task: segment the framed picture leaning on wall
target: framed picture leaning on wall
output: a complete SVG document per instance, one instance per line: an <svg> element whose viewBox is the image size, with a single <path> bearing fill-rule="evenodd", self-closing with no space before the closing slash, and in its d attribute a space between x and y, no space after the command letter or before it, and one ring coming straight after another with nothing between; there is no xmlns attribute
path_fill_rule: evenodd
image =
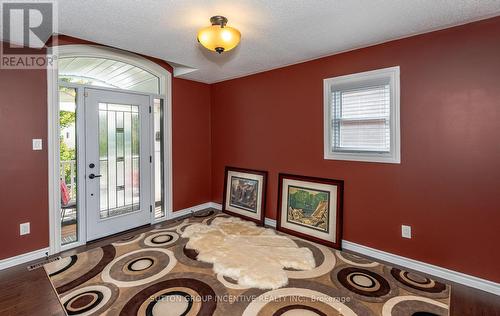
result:
<svg viewBox="0 0 500 316"><path fill-rule="evenodd" d="M332 247L341 250L343 194L343 180L326 179L286 174L279 173L279 178L278 201L277 230Z"/></svg>
<svg viewBox="0 0 500 316"><path fill-rule="evenodd" d="M223 212L255 222L259 225L264 225L266 194L267 172L263 171L239 168L231 167L225 167L225 174L223 200L222 208Z"/></svg>

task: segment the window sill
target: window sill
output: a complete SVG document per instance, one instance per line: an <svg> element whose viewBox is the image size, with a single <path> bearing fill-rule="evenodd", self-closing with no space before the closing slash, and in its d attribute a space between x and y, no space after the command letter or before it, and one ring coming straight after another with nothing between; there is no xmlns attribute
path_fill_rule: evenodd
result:
<svg viewBox="0 0 500 316"><path fill-rule="evenodd" d="M324 160L332 160L349 161L366 162L379 163L383 163L400 164L401 162L400 155L395 153L383 154L361 153L354 153L332 152L327 152L324 156Z"/></svg>

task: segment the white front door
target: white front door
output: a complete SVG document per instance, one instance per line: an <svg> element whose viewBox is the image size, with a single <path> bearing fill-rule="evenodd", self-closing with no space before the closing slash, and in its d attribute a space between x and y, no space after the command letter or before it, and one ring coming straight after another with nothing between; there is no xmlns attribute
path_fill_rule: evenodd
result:
<svg viewBox="0 0 500 316"><path fill-rule="evenodd" d="M151 170L150 161L151 157L150 138L150 97L144 95L85 88L85 146L86 217L87 241L92 240L150 223L151 219L150 207L151 203Z"/></svg>

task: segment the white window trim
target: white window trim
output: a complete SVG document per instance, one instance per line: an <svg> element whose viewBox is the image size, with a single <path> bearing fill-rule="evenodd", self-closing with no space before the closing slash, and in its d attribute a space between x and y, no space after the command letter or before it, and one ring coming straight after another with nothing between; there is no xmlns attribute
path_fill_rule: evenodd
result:
<svg viewBox="0 0 500 316"><path fill-rule="evenodd" d="M400 67L396 66L388 68L370 71L348 75L324 79L324 159L329 160L359 161L364 162L392 163L401 164L400 141ZM365 81L378 80L384 78L389 79L391 88L390 115L391 150L387 153L367 152L343 152L333 151L332 146L332 109L331 111L332 86L339 85L354 84Z"/></svg>
<svg viewBox="0 0 500 316"><path fill-rule="evenodd" d="M109 58L140 67L160 78L160 93L158 97L164 100L164 156L164 192L165 216L155 220L153 211L151 223L163 221L174 217L173 208L172 145L172 74L161 66L141 56L117 49L95 45L76 44L53 47L53 53L58 57L53 62L53 67L47 69L48 129L48 142L49 200L49 254L53 254L82 245L86 243L85 222L79 221L79 238L77 242L62 246L60 242L61 231L60 222L60 216L58 207L60 202L59 179L59 146L58 142L59 134L58 107L59 87L57 59L64 57L86 57ZM80 207L80 214L84 216L84 210Z"/></svg>

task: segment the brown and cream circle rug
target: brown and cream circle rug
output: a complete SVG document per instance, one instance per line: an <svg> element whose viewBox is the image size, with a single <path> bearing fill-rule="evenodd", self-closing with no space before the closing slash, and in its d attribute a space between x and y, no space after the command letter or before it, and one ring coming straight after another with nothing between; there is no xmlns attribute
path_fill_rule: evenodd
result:
<svg viewBox="0 0 500 316"><path fill-rule="evenodd" d="M194 217L163 228L135 235L102 247L93 249L52 262L44 266L46 272L58 294L62 305L68 315L138 315L142 316L165 315L281 315L286 316L305 315L449 315L450 285L433 280L427 276L387 266L356 255L336 250L302 239L291 237L297 247L306 249L314 258L314 267L306 270L283 268L288 280L286 285L276 289L260 289L246 286L237 280L214 271L212 264L197 260L198 251L185 247L189 240L181 236L191 224L214 223L214 217L227 217L217 212L211 212L202 217Z"/></svg>

